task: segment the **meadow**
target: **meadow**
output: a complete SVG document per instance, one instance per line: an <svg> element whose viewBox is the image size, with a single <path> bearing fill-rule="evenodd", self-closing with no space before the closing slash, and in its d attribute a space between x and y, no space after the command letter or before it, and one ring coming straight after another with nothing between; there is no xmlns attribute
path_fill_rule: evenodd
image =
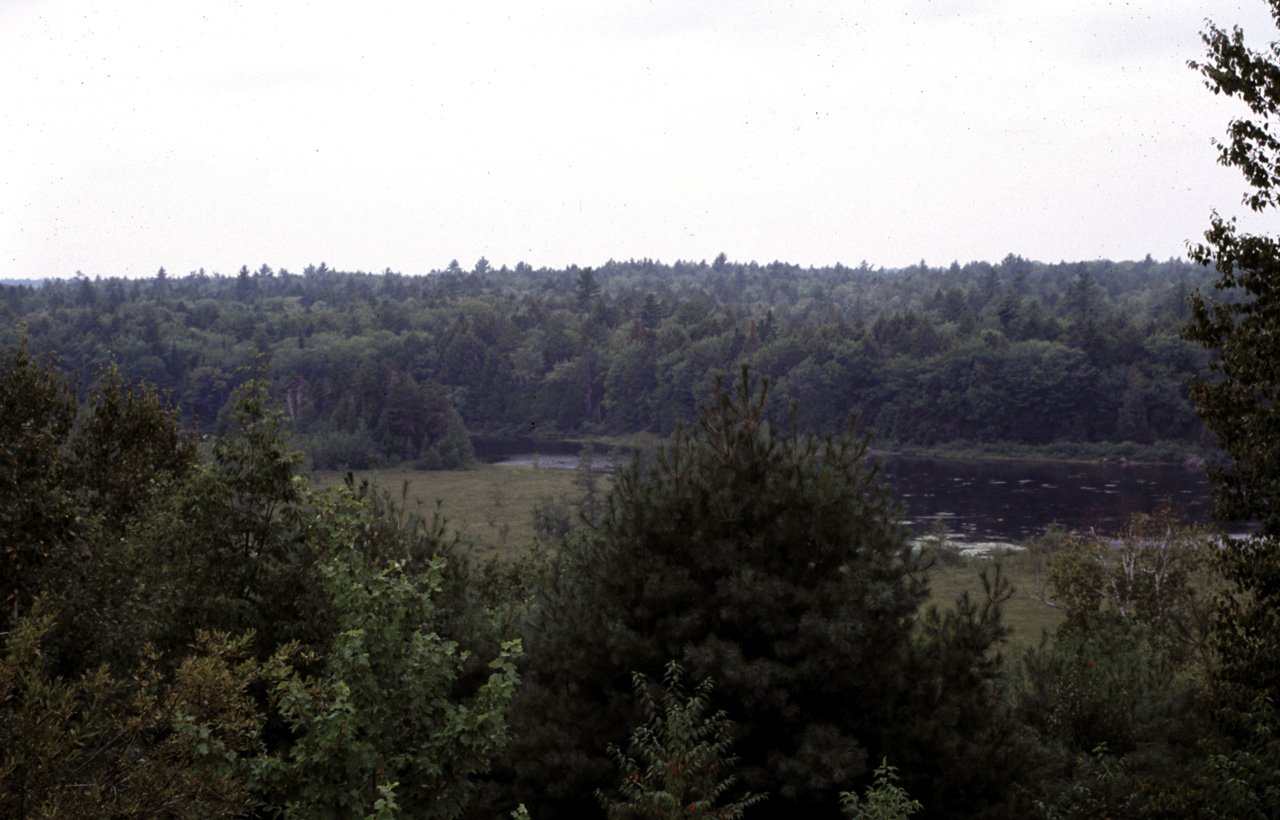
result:
<svg viewBox="0 0 1280 820"><path fill-rule="evenodd" d="M500 466L479 464L469 470L425 471L403 468L355 471L357 482L367 479L428 514L438 506L448 523L450 534L455 533L472 546L472 555L480 559L515 557L528 549L535 539L534 507L578 498L580 490L574 483L576 471L528 466ZM312 485L321 489L341 484L346 476L343 472L312 471ZM607 488L608 475L598 474L603 487Z"/></svg>
<svg viewBox="0 0 1280 820"><path fill-rule="evenodd" d="M428 514L438 507L447 520L449 531L471 545L472 555L480 560L514 558L528 550L537 537L534 525L534 508L560 504L574 509L583 489L575 483L577 471L533 466L500 466L480 464L471 469L458 471L422 471L398 468L355 472L357 481L367 479ZM965 590L978 601L984 593L979 574L997 561L1014 588L1013 597L1005 604L1005 622L1013 629L1008 646L1010 656L1038 643L1045 629L1053 630L1062 619L1062 613L1033 599L1035 592L1035 557L1028 553L1010 553L991 559L957 557L938 562L930 572L931 604L947 609ZM312 483L320 489L343 483L344 472L312 472ZM601 494L607 490L609 475L597 474Z"/></svg>

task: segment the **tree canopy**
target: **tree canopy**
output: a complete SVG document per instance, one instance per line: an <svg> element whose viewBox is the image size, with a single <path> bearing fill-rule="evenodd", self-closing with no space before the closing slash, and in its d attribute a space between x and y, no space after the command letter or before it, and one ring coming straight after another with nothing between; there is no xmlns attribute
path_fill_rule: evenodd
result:
<svg viewBox="0 0 1280 820"><path fill-rule="evenodd" d="M610 765L601 739L621 741L638 718L628 696L633 672L660 677L667 661L677 660L696 676L717 682L712 703L740 727L735 739L742 789L774 795L751 814L790 816L797 810L834 812L840 793L861 782L883 753L911 760L914 787L932 781L927 798L937 816L1003 800L998 788L980 784L1009 750L1000 731L1001 710L993 707L994 648L1005 634L1000 624L1001 589L983 607L963 603L956 612L917 624L917 611L927 595L927 559L910 548L896 509L852 420L842 434L823 438L771 425L765 415L767 385L753 383L746 370L730 389L717 389L691 431L679 432L648 469L636 462L618 477L601 522L568 545L542 594L526 639L529 652L528 685L517 704L518 740L510 755L520 798L536 816L561 816L585 805L595 789L610 786Z"/></svg>
<svg viewBox="0 0 1280 820"><path fill-rule="evenodd" d="M114 359L128 379L145 379L173 396L186 425L209 434L227 429L226 403L256 351L270 361L274 395L311 467L363 469L379 464L463 466L449 428L498 434L577 435L667 434L693 418L717 376L734 375L743 363L773 382L768 418L785 427L793 400L800 400L804 428L837 429L855 406L879 443L919 446L1060 447L1060 454L1117 455L1179 461L1202 450L1203 428L1193 414L1185 382L1202 369L1203 353L1175 336L1186 313L1185 292L1208 282L1205 269L1176 259L1039 263L1010 253L1003 261L893 270L838 265L809 268L780 262L611 260L597 267L446 269L419 276L336 271L325 265L240 278L202 272L151 279L48 280L37 287L0 285L0 342L13 323L26 321L33 351L58 351L65 368L84 374Z"/></svg>
<svg viewBox="0 0 1280 820"><path fill-rule="evenodd" d="M1198 413L1230 460L1211 469L1217 514L1222 518L1258 522L1253 538L1219 551L1217 564L1229 586L1217 604L1214 636L1221 659L1214 675L1226 714L1239 718L1257 710L1257 701L1280 695L1280 650L1275 639L1280 627L1280 477L1280 261L1280 244L1274 236L1241 233L1234 222L1214 214L1204 242L1192 247L1192 258L1215 269L1214 293L1194 292L1186 336L1211 351L1210 376L1192 385ZM1263 50L1250 49L1239 26L1228 32L1210 23L1203 36L1208 52L1205 61L1190 64L1202 74L1209 90L1243 101L1251 114L1230 121L1227 140L1218 143L1220 163L1240 170L1251 189L1243 203L1256 212L1272 212L1280 202L1280 146L1275 119L1280 113L1280 43L1273 41ZM1273 17L1280 25L1280 0L1269 0Z"/></svg>

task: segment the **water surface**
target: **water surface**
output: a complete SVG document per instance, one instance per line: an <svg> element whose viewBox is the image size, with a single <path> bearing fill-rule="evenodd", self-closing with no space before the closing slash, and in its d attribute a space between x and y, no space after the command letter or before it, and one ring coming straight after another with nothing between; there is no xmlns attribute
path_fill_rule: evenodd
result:
<svg viewBox="0 0 1280 820"><path fill-rule="evenodd" d="M959 541L1020 541L1040 534L1054 522L1064 529L1094 529L1101 533L1112 533L1124 519L1136 512L1153 512L1166 498L1191 521L1207 522L1212 506L1208 482L1202 471L1170 466L1131 466L1027 461L973 460L894 456L884 458L881 476L906 509L904 521L921 535L940 523Z"/></svg>
<svg viewBox="0 0 1280 820"><path fill-rule="evenodd" d="M1136 512L1154 512L1166 498L1191 521L1207 522L1212 506L1208 482L1202 471L1172 466L1132 466L1032 461L956 459L904 456L883 456L880 477L904 508L904 521L916 535L926 535L939 526L945 526L949 540L962 543L1019 542L1039 535L1055 523L1063 529L1112 533L1124 519ZM578 466L581 443L513 438L474 439L477 456L487 462L502 465L534 465L554 469L573 469ZM596 444L592 465L601 471L615 466L607 446ZM629 463L629 450L620 460Z"/></svg>

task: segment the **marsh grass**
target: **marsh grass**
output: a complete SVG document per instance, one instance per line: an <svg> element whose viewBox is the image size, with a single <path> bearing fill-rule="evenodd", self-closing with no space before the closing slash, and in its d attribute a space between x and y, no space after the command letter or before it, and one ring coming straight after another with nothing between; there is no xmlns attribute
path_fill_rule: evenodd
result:
<svg viewBox="0 0 1280 820"><path fill-rule="evenodd" d="M1038 644L1045 628L1052 632L1064 619L1065 613L1032 599L1036 592L1034 556L1028 553L1011 552L996 554L986 559L961 557L938 563L930 572L931 596L930 603L944 609L952 606L956 598L966 591L976 600L981 600L984 591L980 576L984 569L993 570L995 563L999 563L1003 573L1013 586L1013 595L1004 606L1004 621L1012 630L1004 651L1009 658L1020 656L1022 649Z"/></svg>
<svg viewBox="0 0 1280 820"><path fill-rule="evenodd" d="M407 481L407 498L410 504L421 503L423 512L431 513L438 501L452 533L458 533L473 546L472 556L482 559L492 556L512 558L526 551L533 543L536 535L533 524L534 506L561 501L575 502L582 490L574 484L575 471L525 466L500 466L481 464L472 469L457 471L422 471L403 468L355 471L356 481L367 479L388 490L398 499ZM312 485L320 489L342 484L345 472L312 472ZM608 474L597 474L597 480L608 482Z"/></svg>
<svg viewBox="0 0 1280 820"><path fill-rule="evenodd" d="M438 500L451 530L473 545L473 557L513 558L527 551L536 538L533 513L536 506L551 503L577 504L583 489L575 483L576 471L528 466L499 466L483 464L466 471L424 471L401 469L357 471L356 480L369 479L399 497L406 482L409 503L421 502L423 511L430 514ZM1011 553L986 559L956 557L937 564L930 572L931 602L943 609L950 607L958 595L967 590L976 599L984 593L979 574L998 560L1014 588L1014 595L1005 606L1005 620L1013 629L1006 651L1009 656L1019 655L1021 649L1038 643L1043 629L1053 630L1062 620L1062 613L1028 597L1035 592L1035 561L1029 553ZM313 485L320 489L341 484L344 472L313 472ZM602 492L608 490L609 474L597 473Z"/></svg>

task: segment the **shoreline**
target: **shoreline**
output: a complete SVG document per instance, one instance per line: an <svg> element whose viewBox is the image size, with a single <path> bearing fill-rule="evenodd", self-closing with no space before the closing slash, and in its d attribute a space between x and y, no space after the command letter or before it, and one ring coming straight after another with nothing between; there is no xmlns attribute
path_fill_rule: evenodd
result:
<svg viewBox="0 0 1280 820"><path fill-rule="evenodd" d="M908 446L875 447L873 437L873 445L868 448L868 455L875 457L894 457L940 459L955 461L972 461L1076 464L1115 467L1147 467L1180 468L1201 473L1213 460L1189 445L1183 458L1179 460L1131 458L1123 455L1065 456L1059 454L1030 452L1014 454L995 452L984 452L982 448L962 450L919 448ZM627 435L580 436L480 432L472 434L472 439L521 441L533 443L569 445L580 447L590 442L602 451L618 446L634 450L667 440L647 432ZM1098 443L1097 447L1121 448L1127 443Z"/></svg>
<svg viewBox="0 0 1280 820"><path fill-rule="evenodd" d="M1118 467L1151 467L1180 468L1202 472L1209 461L1201 457L1194 456L1182 461L1138 460L1121 457L1117 459L1107 458L1075 458L1046 455L1015 455L972 453L958 453L947 451L941 451L906 449L879 449L869 448L868 454L879 457L929 458L959 461L988 461L999 462L1075 464Z"/></svg>

